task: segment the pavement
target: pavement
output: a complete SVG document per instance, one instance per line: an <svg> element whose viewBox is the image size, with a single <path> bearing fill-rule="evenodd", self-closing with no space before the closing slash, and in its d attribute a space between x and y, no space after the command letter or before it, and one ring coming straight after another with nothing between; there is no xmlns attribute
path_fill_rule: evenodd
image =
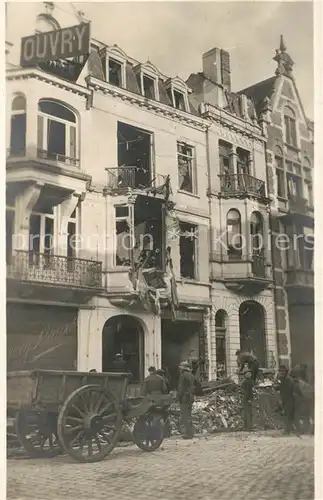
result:
<svg viewBox="0 0 323 500"><path fill-rule="evenodd" d="M312 436L283 436L277 431L257 433L234 433L200 437L189 441L173 438L165 440L160 449L152 453L143 452L134 445L117 448L102 462L91 464L81 464L64 455L49 459L12 458L7 461L7 500L14 500L182 500L186 499L203 500L304 500L314 499L314 440Z"/></svg>

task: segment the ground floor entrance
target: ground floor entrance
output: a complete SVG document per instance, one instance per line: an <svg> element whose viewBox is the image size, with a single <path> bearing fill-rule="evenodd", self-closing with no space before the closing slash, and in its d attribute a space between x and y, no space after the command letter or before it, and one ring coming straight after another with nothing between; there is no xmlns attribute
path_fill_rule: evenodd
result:
<svg viewBox="0 0 323 500"><path fill-rule="evenodd" d="M7 371L38 369L75 370L77 366L77 324L78 310L73 308L22 303L7 303Z"/></svg>
<svg viewBox="0 0 323 500"><path fill-rule="evenodd" d="M267 365L266 343L265 330L265 312L263 306L257 302L250 300L242 302L239 309L240 346L240 350L253 352L253 353L258 359L261 367L266 367Z"/></svg>

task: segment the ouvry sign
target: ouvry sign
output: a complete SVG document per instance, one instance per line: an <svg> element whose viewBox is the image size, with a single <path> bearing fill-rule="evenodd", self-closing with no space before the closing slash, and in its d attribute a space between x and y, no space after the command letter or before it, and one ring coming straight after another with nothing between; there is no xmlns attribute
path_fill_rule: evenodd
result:
<svg viewBox="0 0 323 500"><path fill-rule="evenodd" d="M75 26L49 32L40 33L22 38L21 43L21 55L20 64L22 67L33 66L39 63L44 62L73 57L89 53L90 47L90 23L82 23Z"/></svg>

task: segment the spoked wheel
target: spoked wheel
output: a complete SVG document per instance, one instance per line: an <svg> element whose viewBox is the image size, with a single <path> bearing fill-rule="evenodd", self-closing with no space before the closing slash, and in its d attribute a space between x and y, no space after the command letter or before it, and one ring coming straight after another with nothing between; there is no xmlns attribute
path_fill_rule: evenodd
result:
<svg viewBox="0 0 323 500"><path fill-rule="evenodd" d="M159 416L146 414L139 418L135 424L133 431L133 439L135 444L142 450L147 452L151 452L157 450L161 445L163 441L164 431L163 419Z"/></svg>
<svg viewBox="0 0 323 500"><path fill-rule="evenodd" d="M27 452L36 457L52 457L60 453L61 449L56 430L57 424L57 415L54 413L39 412L31 410L27 410L21 409L16 416L16 430L18 438L21 444Z"/></svg>
<svg viewBox="0 0 323 500"><path fill-rule="evenodd" d="M60 441L64 449L71 457L80 462L95 462L101 460L112 451L118 440L122 425L123 416L119 403L112 394L98 386L93 385L89 385L80 388L75 391L68 397L60 411L58 419L58 433Z"/></svg>

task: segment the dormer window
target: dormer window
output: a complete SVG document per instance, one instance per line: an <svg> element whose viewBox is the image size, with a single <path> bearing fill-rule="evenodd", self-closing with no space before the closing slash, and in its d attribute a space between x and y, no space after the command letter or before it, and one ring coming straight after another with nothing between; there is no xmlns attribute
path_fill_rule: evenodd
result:
<svg viewBox="0 0 323 500"><path fill-rule="evenodd" d="M143 75L143 93L146 98L151 99L156 99L156 95L155 88L156 83L155 80L145 75Z"/></svg>
<svg viewBox="0 0 323 500"><path fill-rule="evenodd" d="M174 79L169 79L166 83L166 87L168 96L171 103L173 107L181 111L189 112L189 108L187 87L184 81L177 77Z"/></svg>
<svg viewBox="0 0 323 500"><path fill-rule="evenodd" d="M122 64L119 62L111 58L109 58L108 66L109 82L110 83L116 86L121 87L122 87Z"/></svg>

